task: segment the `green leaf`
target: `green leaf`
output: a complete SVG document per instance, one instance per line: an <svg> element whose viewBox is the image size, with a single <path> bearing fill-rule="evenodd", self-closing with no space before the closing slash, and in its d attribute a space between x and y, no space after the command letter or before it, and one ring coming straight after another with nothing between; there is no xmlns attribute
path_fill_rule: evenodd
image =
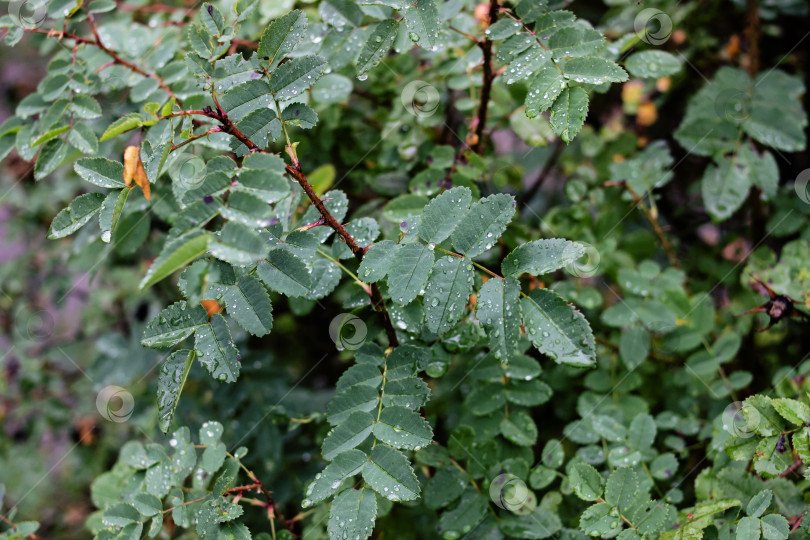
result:
<svg viewBox="0 0 810 540"><path fill-rule="evenodd" d="M179 301L165 308L147 324L141 339L142 346L154 348L167 348L177 344L184 340L194 333L196 329L208 324L208 312L199 304L189 307L185 301Z"/></svg>
<svg viewBox="0 0 810 540"><path fill-rule="evenodd" d="M329 497L340 488L344 480L359 473L367 459L367 454L354 448L340 454L310 483L305 492L305 499L302 503L302 507L307 508Z"/></svg>
<svg viewBox="0 0 810 540"><path fill-rule="evenodd" d="M101 142L111 139L125 132L140 127L144 121L138 113L131 113L123 117L110 124L104 132L99 140Z"/></svg>
<svg viewBox="0 0 810 540"><path fill-rule="evenodd" d="M342 422L330 431L325 438L322 445L322 454L324 459L331 460L340 454L356 447L368 438L372 431L375 422L375 418L367 412L358 411L352 413L346 420Z"/></svg>
<svg viewBox="0 0 810 540"><path fill-rule="evenodd" d="M526 298L521 299L521 308L523 316L523 322L530 339L540 352L561 363L579 366L593 365L596 361L595 343L590 326L584 316L555 293L547 289L536 289Z"/></svg>
<svg viewBox="0 0 810 540"><path fill-rule="evenodd" d="M649 355L651 338L649 330L643 326L637 325L633 325L622 331L619 344L619 353L623 362L628 369L634 369L643 363Z"/></svg>
<svg viewBox="0 0 810 540"><path fill-rule="evenodd" d="M742 204L748 196L751 182L743 163L739 159L722 157L719 162L708 167L702 179L702 191L704 203L709 214L716 220L723 220L731 216Z"/></svg>
<svg viewBox="0 0 810 540"><path fill-rule="evenodd" d="M651 415L643 413L636 415L630 425L628 436L628 442L631 448L645 452L651 448L654 442L657 430L655 421Z"/></svg>
<svg viewBox="0 0 810 540"><path fill-rule="evenodd" d="M493 278L488 280L480 289L477 301L477 317L486 330L489 339L490 347L496 359L508 363L516 353L515 348L519 338L521 322L519 297L520 291L520 284L515 277L510 276L503 280Z"/></svg>
<svg viewBox="0 0 810 540"><path fill-rule="evenodd" d="M635 506L629 517L630 521L634 523L639 532L643 535L655 536L661 533L671 513L675 516L672 507L660 501L650 501L645 504Z"/></svg>
<svg viewBox="0 0 810 540"><path fill-rule="evenodd" d="M256 275L271 289L279 293L294 297L302 297L308 294L312 286L310 271L302 260L289 251L278 249L271 249L264 261L260 262L256 269Z"/></svg>
<svg viewBox="0 0 810 540"><path fill-rule="evenodd" d="M457 187L444 192L433 199L423 210L418 230L419 237L425 242L437 244L448 238L470 208L472 195L470 189L466 187Z"/></svg>
<svg viewBox="0 0 810 540"><path fill-rule="evenodd" d="M424 381L416 377L407 377L397 380L389 380L386 385L385 392L382 397L382 402L384 407L396 405L417 409L426 403L430 394L430 389Z"/></svg>
<svg viewBox="0 0 810 540"><path fill-rule="evenodd" d="M773 496L773 492L769 488L756 494L749 502L746 508L746 513L750 516L759 518L767 510L771 503Z"/></svg>
<svg viewBox="0 0 810 540"><path fill-rule="evenodd" d="M281 113L281 120L287 127L294 126L300 127L304 129L310 129L316 125L318 121L318 116L316 112L306 105L299 103L290 103Z"/></svg>
<svg viewBox="0 0 810 540"><path fill-rule="evenodd" d="M222 298L228 314L241 326L252 335L259 337L266 335L271 331L273 325L272 306L269 295L263 285L254 277L247 275L241 277L236 284L227 288Z"/></svg>
<svg viewBox="0 0 810 540"><path fill-rule="evenodd" d="M240 370L240 357L224 317L217 312L211 316L210 324L198 328L195 333L195 347L198 357L199 363L204 366L209 373L214 379L229 383L237 380Z"/></svg>
<svg viewBox="0 0 810 540"><path fill-rule="evenodd" d="M360 26L364 15L362 11L353 0L322 0L319 5L319 11L323 21L340 29L346 25L355 26Z"/></svg>
<svg viewBox="0 0 810 540"><path fill-rule="evenodd" d="M428 246L417 243L413 243L402 246L394 255L391 262L391 268L396 269L395 273L390 271L387 279L391 298L397 305L406 305L416 297L425 285L434 263L434 254L432 249Z"/></svg>
<svg viewBox="0 0 810 540"><path fill-rule="evenodd" d="M440 335L451 329L463 316L473 285L474 272L471 262L467 257L461 258L453 256L448 256L439 260L435 265L425 288L424 305L426 325L430 331Z"/></svg>
<svg viewBox="0 0 810 540"><path fill-rule="evenodd" d="M423 499L426 506L431 509L438 509L447 506L460 497L468 485L467 477L464 473L454 466L447 466L438 469L432 477L426 482L423 494Z"/></svg>
<svg viewBox="0 0 810 540"><path fill-rule="evenodd" d="M518 409L510 411L509 415L500 422L500 433L509 441L519 446L530 446L536 443L538 432L536 425L530 415L523 410Z"/></svg>
<svg viewBox="0 0 810 540"><path fill-rule="evenodd" d="M771 69L760 74L745 90L751 94L750 114L742 116L742 126L745 132L760 143L783 151L792 152L801 151L806 148L805 129L807 125L807 112L802 106L800 98L806 91L800 77L789 75L778 69Z"/></svg>
<svg viewBox="0 0 810 540"><path fill-rule="evenodd" d="M785 398L771 399L771 404L776 411L784 418L793 424L800 426L810 423L810 408L804 403L795 399Z"/></svg>
<svg viewBox="0 0 810 540"><path fill-rule="evenodd" d="M762 536L767 540L785 540L789 537L790 529L789 523L784 516L777 514L769 514L761 518L761 522Z"/></svg>
<svg viewBox="0 0 810 540"><path fill-rule="evenodd" d="M407 458L399 451L385 444L378 444L371 450L370 461L365 462L362 472L364 479L369 486L382 496L393 501L406 501L415 499L419 496L420 490L419 483Z"/></svg>
<svg viewBox="0 0 810 540"><path fill-rule="evenodd" d="M87 124L80 124L76 123L68 134L68 141L73 147L86 154L95 154L98 150L98 139L94 131Z"/></svg>
<svg viewBox="0 0 810 540"><path fill-rule="evenodd" d="M294 10L272 22L264 31L259 44L258 53L259 58L265 61L272 71L289 53L293 51L302 40L307 28L307 17L301 10Z"/></svg>
<svg viewBox="0 0 810 540"><path fill-rule="evenodd" d="M34 176L35 180L41 180L56 169L60 165L67 155L68 148L65 142L60 139L53 139L46 142L38 154L34 169Z"/></svg>
<svg viewBox="0 0 810 540"><path fill-rule="evenodd" d="M257 232L250 227L234 222L227 222L221 230L219 237L212 239L208 247L212 256L236 266L247 266L257 262L264 257L268 251L264 242Z"/></svg>
<svg viewBox="0 0 810 540"><path fill-rule="evenodd" d="M531 81L525 102L526 108L526 115L530 118L534 118L551 107L556 99L566 87L566 82L562 72L551 62L546 62L537 72Z"/></svg>
<svg viewBox="0 0 810 540"><path fill-rule="evenodd" d="M384 407L379 416L378 422L374 425L373 432L376 438L396 448L411 450L417 450L430 444L434 435L428 423L420 414L407 408L399 406Z"/></svg>
<svg viewBox="0 0 810 540"><path fill-rule="evenodd" d="M94 215L100 211L104 196L99 193L87 193L76 198L65 208L58 213L54 218L51 224L48 235L48 239L56 239L65 237L75 232L91 220Z"/></svg>
<svg viewBox="0 0 810 540"><path fill-rule="evenodd" d="M637 476L634 470L630 468L618 468L612 472L608 478L605 488L605 501L612 506L618 507L621 512L627 512L635 503L637 495L638 485L638 481Z"/></svg>
<svg viewBox="0 0 810 540"><path fill-rule="evenodd" d="M439 34L440 16L434 0L417 0L414 6L412 5L401 11L405 21L409 34L410 39L422 47L431 50L435 48L439 40Z"/></svg>
<svg viewBox="0 0 810 540"><path fill-rule="evenodd" d="M515 199L509 194L494 194L476 202L457 225L451 236L452 244L456 251L471 258L479 255L492 248L506 229L515 212Z"/></svg>
<svg viewBox="0 0 810 540"><path fill-rule="evenodd" d="M543 239L525 243L513 250L504 260L501 266L504 275L517 276L526 273L538 276L552 272L575 262L586 253L586 248L581 244L562 239Z"/></svg>
<svg viewBox="0 0 810 540"><path fill-rule="evenodd" d="M517 516L513 515L508 515L503 518L500 524L500 531L512 538L540 540L551 537L557 533L562 527L562 523L556 513L542 506L538 506L529 514Z"/></svg>
<svg viewBox="0 0 810 540"><path fill-rule="evenodd" d="M331 505L328 527L330 537L335 539L344 538L358 539L362 540L371 536L376 518L377 510L377 502L373 491L364 488L359 490L347 489L337 495Z"/></svg>
<svg viewBox="0 0 810 540"><path fill-rule="evenodd" d="M673 55L663 51L649 50L634 53L627 58L625 62L625 66L630 73L635 77L648 78L659 78L672 75L681 70L681 62Z"/></svg>
<svg viewBox="0 0 810 540"><path fill-rule="evenodd" d="M359 411L370 412L377 409L379 404L379 393L377 389L369 386L363 386L348 389L337 394L329 403L327 409L327 418L330 424L334 425L338 425L345 421L352 413Z"/></svg>
<svg viewBox="0 0 810 540"><path fill-rule="evenodd" d="M161 365L157 380L158 416L158 425L163 433L167 433L181 394L195 355L194 351L184 350L173 352Z"/></svg>
<svg viewBox="0 0 810 540"><path fill-rule="evenodd" d="M31 146L34 147L42 144L48 141L53 139L63 133L72 128L68 125L64 125L50 130L36 139L36 140L31 143Z"/></svg>
<svg viewBox="0 0 810 540"><path fill-rule="evenodd" d="M230 188L234 191L248 193L260 199L266 203L273 203L278 201L287 196L291 190L289 182L279 174L267 170L263 168L249 169L243 168L234 187Z"/></svg>
<svg viewBox="0 0 810 540"><path fill-rule="evenodd" d="M599 498L602 493L602 478L594 468L586 463L582 462L572 465L568 478L571 487L579 498L588 501L593 501Z"/></svg>
<svg viewBox="0 0 810 540"><path fill-rule="evenodd" d="M365 385L377 389L380 385L382 381L382 375L379 368L375 366L367 364L356 364L345 371L338 380L336 384L336 391L339 393L347 389L357 385Z"/></svg>
<svg viewBox="0 0 810 540"><path fill-rule="evenodd" d="M471 488L465 491L457 505L453 509L443 512L439 520L438 527L442 532L442 538L462 538L467 532L474 530L479 523L483 520L487 513L488 505L488 498Z"/></svg>
<svg viewBox="0 0 810 540"><path fill-rule="evenodd" d="M548 47L552 52L553 58L577 57L591 54L602 48L605 40L601 33L582 22L561 29L553 33L548 40ZM535 28L535 32L539 31Z"/></svg>
<svg viewBox="0 0 810 540"><path fill-rule="evenodd" d="M118 223L128 196L131 191L130 187L116 191L111 191L102 203L99 216L99 224L101 232L101 238L103 242L109 243Z"/></svg>
<svg viewBox="0 0 810 540"><path fill-rule="evenodd" d="M314 84L323 72L327 65L326 60L320 56L310 55L295 58L281 65L270 74L270 90L277 100L287 100L297 97Z"/></svg>
<svg viewBox="0 0 810 540"><path fill-rule="evenodd" d="M400 245L390 240L383 240L372 245L366 252L358 269L358 275L360 279L367 283L374 283L384 278L388 273L393 258Z"/></svg>
<svg viewBox="0 0 810 540"><path fill-rule="evenodd" d="M613 510L612 505L603 502L592 505L583 512L580 518L580 529L587 534L591 536L608 536L612 537L620 528L620 517L618 511Z"/></svg>
<svg viewBox="0 0 810 540"><path fill-rule="evenodd" d="M109 188L124 188L123 173L124 166L119 162L100 157L94 158L84 158L77 161L74 166L74 170L85 180L100 187Z"/></svg>
<svg viewBox="0 0 810 540"><path fill-rule="evenodd" d="M160 254L154 261L146 273L139 285L141 291L160 281L191 262L198 257L204 254L208 249L210 234L199 230L192 230L173 239L167 241Z"/></svg>
<svg viewBox="0 0 810 540"><path fill-rule="evenodd" d="M758 186L762 191L765 197L770 198L775 197L778 189L779 179L779 171L775 160L773 156L770 152L766 151L760 155L749 145L742 145L737 155L737 161L745 167L753 185Z"/></svg>
<svg viewBox="0 0 810 540"><path fill-rule="evenodd" d="M738 523L736 529L736 537L740 540L758 540L760 537L760 520L753 517L743 517Z"/></svg>
<svg viewBox="0 0 810 540"><path fill-rule="evenodd" d="M582 57L569 59L564 63L563 70L564 74L567 79L581 83L598 85L610 82L622 82L626 81L628 77L626 72L613 61L599 57Z"/></svg>
<svg viewBox="0 0 810 540"><path fill-rule="evenodd" d="M585 90L579 87L571 87L564 90L557 98L554 102L551 108L550 121L551 126L555 133L566 143L570 143L579 132L584 124L585 119L588 113L588 96Z"/></svg>
<svg viewBox="0 0 810 540"><path fill-rule="evenodd" d="M358 76L362 76L378 64L392 46L396 37L399 27L398 23L392 19L385 19L371 24L369 27L369 37L360 53L356 63Z"/></svg>
<svg viewBox="0 0 810 540"><path fill-rule="evenodd" d="M75 94L70 105L70 110L76 117L84 119L92 119L100 117L102 113L101 107L94 97L84 94ZM82 125L77 123L74 127L75 130L76 125Z"/></svg>

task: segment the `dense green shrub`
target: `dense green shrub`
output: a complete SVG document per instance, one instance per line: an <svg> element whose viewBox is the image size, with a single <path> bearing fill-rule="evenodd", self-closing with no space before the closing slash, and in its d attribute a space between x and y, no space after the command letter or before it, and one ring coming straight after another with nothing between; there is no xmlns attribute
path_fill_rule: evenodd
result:
<svg viewBox="0 0 810 540"><path fill-rule="evenodd" d="M8 227L20 237L54 239L4 267L4 308L9 308L4 418L10 437L0 445L0 465L8 493L3 537L36 536L38 518L50 536L94 535L98 538L580 538L786 538L806 535L805 464L810 464L806 304L810 288L806 130L799 35L780 22L808 15L805 3L788 1L736 4L661 1L654 7L615 1L568 6L566 2L435 0L228 1L198 6L31 0L12 4L0 22L7 46L34 47L48 60L46 75L0 127L0 158L8 157L4 178L21 162L34 163L7 192L15 217ZM45 509L69 506L38 491L40 514L24 501L39 484L68 486L75 502L92 479L85 530ZM78 475L56 480L35 440L70 423L78 428L57 465ZM53 306L74 320L73 332L60 339ZM761 304L768 321L743 312ZM77 286L87 298L69 304Z"/></svg>

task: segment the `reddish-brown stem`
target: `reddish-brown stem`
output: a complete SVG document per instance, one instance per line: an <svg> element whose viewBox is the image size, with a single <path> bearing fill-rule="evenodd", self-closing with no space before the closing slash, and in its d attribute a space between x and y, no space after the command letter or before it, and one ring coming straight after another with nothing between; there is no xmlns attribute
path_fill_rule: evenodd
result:
<svg viewBox="0 0 810 540"><path fill-rule="evenodd" d="M487 37L482 41L477 43L483 52L483 80L480 101L476 117L473 121L473 128L475 134L473 148L475 152L480 154L484 148L484 134L486 126L488 106L491 94L492 84L494 79L492 61L492 41ZM488 24L492 25L496 20L499 9L498 0L490 0L489 11L489 19Z"/></svg>
<svg viewBox="0 0 810 540"><path fill-rule="evenodd" d="M48 37L58 37L60 40L64 38L71 39L77 44L79 43L94 46L100 49L113 59L114 63L124 66L134 72L157 81L160 88L164 90L170 97L174 97L179 104L180 102L168 85L164 82L162 78L156 74L148 72L137 65L123 58L116 52L104 45L101 40L92 16L92 14L88 14L88 21L91 27L95 39L85 38L71 33L49 29L25 28L24 30L30 32L44 34Z"/></svg>
<svg viewBox="0 0 810 540"><path fill-rule="evenodd" d="M219 126L215 126L208 130L204 133L193 136L186 140L176 145L172 145L171 152L190 143L196 140L209 135L215 133L222 131Z"/></svg>
<svg viewBox="0 0 810 540"><path fill-rule="evenodd" d="M324 202L316 193L298 164L286 166L286 170L302 188L323 219L326 225L333 229L341 240L346 243L359 262L366 252L334 217L325 206ZM219 122L221 131L230 134L245 145L250 151L266 153L264 149L259 147L237 128L220 106L214 95L215 111L209 107L199 112ZM376 284L371 284L370 295L372 306L383 320L383 324L390 346L398 346L398 338L392 324L379 288ZM192 111L183 111L183 113L192 113ZM181 112L176 115L183 115Z"/></svg>

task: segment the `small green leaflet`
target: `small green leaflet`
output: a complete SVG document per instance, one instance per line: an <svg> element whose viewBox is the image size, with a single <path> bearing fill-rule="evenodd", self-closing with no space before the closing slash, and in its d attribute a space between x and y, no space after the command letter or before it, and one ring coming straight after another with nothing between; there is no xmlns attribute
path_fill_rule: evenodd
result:
<svg viewBox="0 0 810 540"><path fill-rule="evenodd" d="M181 350L175 352L164 361L160 368L157 385L158 411L158 423L162 433L167 433L172 419L195 355L194 351Z"/></svg>
<svg viewBox="0 0 810 540"><path fill-rule="evenodd" d="M309 55L295 58L283 64L271 73L270 80L270 90L278 100L287 100L297 97L314 84L323 72L327 65L326 60L318 55Z"/></svg>
<svg viewBox="0 0 810 540"><path fill-rule="evenodd" d="M417 0L415 4L408 7L401 11L405 21L409 34L410 39L415 42L420 46L430 50L435 48L439 40L439 28L440 22L439 13L434 0Z"/></svg>
<svg viewBox="0 0 810 540"><path fill-rule="evenodd" d="M365 254L358 270L358 275L365 283L374 283L384 278L387 274L391 265L393 256L401 246L390 240L383 240L372 245Z"/></svg>
<svg viewBox="0 0 810 540"><path fill-rule="evenodd" d="M325 438L322 445L322 454L325 459L330 460L334 459L337 455L356 447L364 441L371 433L376 419L370 413L359 411L353 413L343 422L329 432Z"/></svg>
<svg viewBox="0 0 810 540"><path fill-rule="evenodd" d="M185 301L179 301L165 308L153 319L148 323L141 339L141 344L147 347L156 348L167 348L179 343L194 333L196 329L208 323L208 314L202 306L198 304L190 307Z"/></svg>
<svg viewBox="0 0 810 540"><path fill-rule="evenodd" d="M293 51L303 38L307 27L307 17L301 10L295 10L273 21L265 30L259 43L258 54L259 58L266 62L270 70L275 68L289 53Z"/></svg>
<svg viewBox="0 0 810 540"><path fill-rule="evenodd" d="M60 165L67 155L68 145L60 139L51 139L41 148L34 167L34 177L37 181L42 179L55 170Z"/></svg>
<svg viewBox="0 0 810 540"><path fill-rule="evenodd" d="M723 220L729 217L740 207L747 197L751 186L751 181L744 163L735 157L731 158L725 157L719 157L719 163L711 165L707 168L702 180L702 193L707 212L716 220Z"/></svg>
<svg viewBox="0 0 810 540"><path fill-rule="evenodd" d="M263 240L256 231L249 227L235 222L227 222L221 229L219 237L215 237L209 244L209 249L212 255L221 260L237 266L246 266L256 263L266 255L267 248Z"/></svg>
<svg viewBox="0 0 810 540"><path fill-rule="evenodd" d="M124 188L124 189L111 191L102 203L99 215L99 224L101 232L101 238L103 242L109 243L112 237L112 235L121 216L125 203L132 188Z"/></svg>
<svg viewBox="0 0 810 540"><path fill-rule="evenodd" d="M588 98L587 93L583 88L577 87L571 87L565 89L554 102L551 108L550 123L555 133L559 135L564 142L570 143L579 132L581 130L588 112Z"/></svg>
<svg viewBox="0 0 810 540"><path fill-rule="evenodd" d="M264 261L260 262L256 269L256 275L271 289L279 293L294 297L302 297L308 294L312 285L310 271L302 260L291 252L280 249L271 249Z"/></svg>
<svg viewBox="0 0 810 540"><path fill-rule="evenodd" d="M471 262L467 257L461 258L453 256L448 256L439 260L434 267L425 288L424 305L426 325L430 331L440 335L451 329L461 318L473 287L474 272Z"/></svg>
<svg viewBox="0 0 810 540"><path fill-rule="evenodd" d="M584 316L555 293L547 289L535 289L528 297L521 299L521 306L525 328L531 340L540 352L549 356L558 362L578 366L590 366L596 363L595 342L590 326Z"/></svg>
<svg viewBox="0 0 810 540"><path fill-rule="evenodd" d="M357 60L357 75L361 77L378 64L391 47L396 37L399 26L395 20L391 19L387 19L378 21L369 26L370 32L369 37Z"/></svg>
<svg viewBox="0 0 810 540"><path fill-rule="evenodd" d="M200 364L204 366L214 379L229 383L237 380L240 370L240 357L224 317L218 313L211 315L211 323L197 329L195 333L195 348Z"/></svg>
<svg viewBox="0 0 810 540"><path fill-rule="evenodd" d="M359 473L367 458L365 453L356 449L340 453L308 486L305 493L306 499L301 503L305 509L325 499L337 491L345 479Z"/></svg>
<svg viewBox="0 0 810 540"><path fill-rule="evenodd" d="M145 289L167 277L205 253L208 249L210 234L199 230L192 230L173 239L167 241L160 254L154 261L146 273L139 286L141 290Z"/></svg>
<svg viewBox="0 0 810 540"><path fill-rule="evenodd" d="M420 414L407 408L399 406L390 406L382 409L378 422L374 424L373 433L376 438L396 448L411 450L417 450L430 444L432 440L433 434L429 424Z"/></svg>
<svg viewBox="0 0 810 540"><path fill-rule="evenodd" d="M531 446L536 443L538 435L538 431L535 423L529 414L522 409L510 410L509 415L500 422L500 433L509 441L519 446Z"/></svg>
<svg viewBox="0 0 810 540"><path fill-rule="evenodd" d="M573 464L569 472L569 480L570 484L577 496L586 501L593 501L599 498L602 493L602 479L596 469L584 462Z"/></svg>
<svg viewBox="0 0 810 540"><path fill-rule="evenodd" d="M434 263L434 252L430 247L417 243L412 243L403 246L396 252L391 262L391 267L398 270L388 275L389 292L393 301L400 305L405 305L414 300L424 286L428 279L430 271Z"/></svg>
<svg viewBox="0 0 810 540"><path fill-rule="evenodd" d="M361 411L370 412L378 408L379 402L379 392L373 387L365 385L360 387L350 388L340 392L330 401L327 407L327 418L330 424L334 425L338 425L345 421L351 414L357 411Z"/></svg>
<svg viewBox="0 0 810 540"><path fill-rule="evenodd" d="M385 498L394 501L403 501L414 500L419 496L420 490L419 483L407 458L399 451L383 443L375 446L371 451L370 460L365 463L362 471L363 477L367 484Z"/></svg>
<svg viewBox="0 0 810 540"><path fill-rule="evenodd" d="M537 72L531 81L529 89L525 99L526 111L526 115L530 118L534 118L551 107L555 100L566 87L566 82L564 77L558 67L551 62L546 62Z"/></svg>
<svg viewBox="0 0 810 540"><path fill-rule="evenodd" d="M254 336L260 337L269 333L273 326L272 307L270 298L266 290L259 280L249 275L241 277L235 285L228 287L222 299L225 305L227 312L237 323Z"/></svg>
<svg viewBox="0 0 810 540"><path fill-rule="evenodd" d="M504 260L501 266L502 271L505 276L518 276L524 273L528 273L537 276L543 275L564 267L575 262L586 253L585 247L578 243L562 239L541 239L523 244L512 251Z"/></svg>
<svg viewBox="0 0 810 540"><path fill-rule="evenodd" d="M55 239L62 238L75 232L91 220L94 215L99 211L104 200L104 196L100 193L87 193L76 198L65 208L54 217L49 230L48 239Z"/></svg>
<svg viewBox="0 0 810 540"><path fill-rule="evenodd" d="M479 255L492 248L506 229L515 212L515 199L510 195L501 193L488 196L472 205L469 212L462 218L451 235L451 240L454 248L460 253L472 258Z"/></svg>
<svg viewBox="0 0 810 540"><path fill-rule="evenodd" d="M121 118L110 124L98 141L103 142L109 139L111 139L127 131L140 127L144 123L139 113L130 113L130 114Z"/></svg>
<svg viewBox="0 0 810 540"><path fill-rule="evenodd" d="M582 83L598 85L610 82L622 82L626 81L628 77L626 72L613 61L599 57L581 57L570 59L564 62L563 69L564 74L567 79Z"/></svg>
<svg viewBox="0 0 810 540"><path fill-rule="evenodd" d="M368 489L355 490L350 488L337 495L331 505L328 527L330 538L337 539L347 538L364 540L372 534L377 512L377 503L375 493Z"/></svg>
<svg viewBox="0 0 810 540"><path fill-rule="evenodd" d="M680 59L671 54L663 51L651 50L634 53L625 60L625 67L634 77L649 78L659 78L672 75L680 71L681 65Z"/></svg>
<svg viewBox="0 0 810 540"><path fill-rule="evenodd" d="M424 242L437 244L448 238L469 209L472 197L470 189L466 187L457 187L444 192L433 199L424 208L419 225L418 232L419 236Z"/></svg>
<svg viewBox="0 0 810 540"><path fill-rule="evenodd" d="M520 285L517 279L511 275L504 280L493 278L489 279L480 289L477 302L477 317L486 330L489 340L490 348L497 359L508 364L515 353L515 347L519 337L521 320L519 299Z"/></svg>

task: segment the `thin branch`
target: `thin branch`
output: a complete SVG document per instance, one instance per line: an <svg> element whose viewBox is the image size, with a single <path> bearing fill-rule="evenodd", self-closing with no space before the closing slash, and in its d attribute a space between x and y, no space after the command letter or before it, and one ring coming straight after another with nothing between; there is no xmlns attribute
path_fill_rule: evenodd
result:
<svg viewBox="0 0 810 540"><path fill-rule="evenodd" d="M180 99L176 97L174 93L161 77L154 73L150 73L139 66L123 58L117 53L103 44L98 33L92 14L88 14L88 20L94 35L95 39L86 38L70 33L53 29L24 28L24 30L33 33L45 34L48 37L58 37L59 40L66 38L72 40L76 43L86 44L99 48L109 56L113 58L114 63L121 65L145 77L154 79L158 82L158 86L166 92L170 97L174 97L177 102L180 103Z"/></svg>
<svg viewBox="0 0 810 540"><path fill-rule="evenodd" d="M530 202L550 174L554 167L565 146L562 140L558 138L555 143L555 146L551 154L547 159L541 171L536 179L532 182L530 187L521 194L517 202L519 207Z"/></svg>
<svg viewBox="0 0 810 540"><path fill-rule="evenodd" d="M484 133L487 119L488 105L490 100L492 85L494 79L492 61L492 42L488 36L481 42L477 42L483 53L483 81L479 106L476 117L473 121L474 136L472 146L475 152L480 154L484 148ZM497 0L490 0L488 25L491 26L496 20L500 8Z"/></svg>

